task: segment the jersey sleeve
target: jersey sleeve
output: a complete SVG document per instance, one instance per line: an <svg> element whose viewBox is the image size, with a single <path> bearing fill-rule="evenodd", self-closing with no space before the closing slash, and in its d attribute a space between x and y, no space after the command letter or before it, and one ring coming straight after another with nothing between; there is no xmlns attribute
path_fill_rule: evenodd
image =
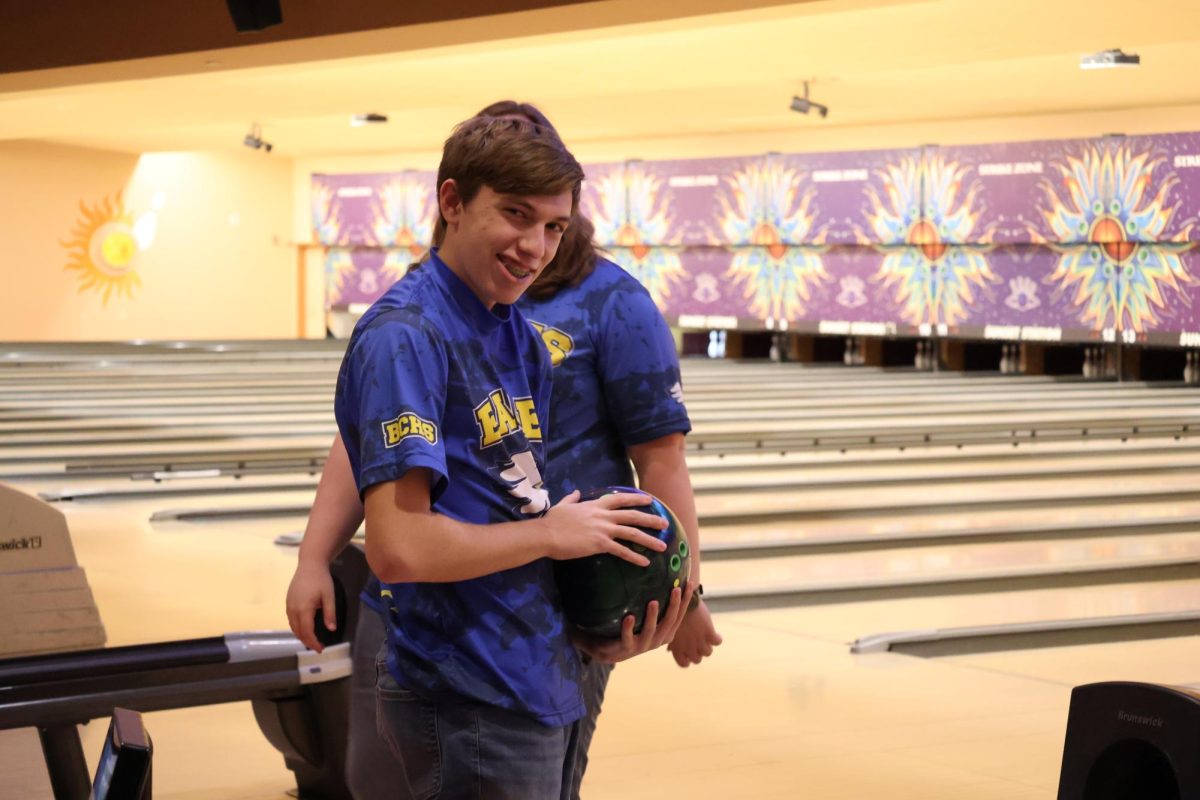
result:
<svg viewBox="0 0 1200 800"><path fill-rule="evenodd" d="M683 398L678 357L671 331L650 296L639 286L613 290L600 317L597 362L607 407L620 439L625 446L645 443L672 433L687 433L691 428Z"/></svg>
<svg viewBox="0 0 1200 800"><path fill-rule="evenodd" d="M442 433L448 371L447 353L441 339L427 328L391 320L364 330L348 353L339 378L335 409L339 430L350 454L360 495L372 485L400 479L412 468L423 467L432 471L430 501L436 501L447 485L446 453Z"/></svg>

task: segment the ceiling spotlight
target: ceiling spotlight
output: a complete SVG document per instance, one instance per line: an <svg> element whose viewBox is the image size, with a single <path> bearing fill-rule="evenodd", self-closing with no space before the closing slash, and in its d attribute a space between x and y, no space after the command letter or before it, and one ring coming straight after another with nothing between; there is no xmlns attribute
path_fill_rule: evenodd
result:
<svg viewBox="0 0 1200 800"><path fill-rule="evenodd" d="M246 134L243 140L243 144L247 147L258 150L260 149L267 153L271 152L273 148L272 144L262 139L261 130L260 126L255 122L251 127L250 132Z"/></svg>
<svg viewBox="0 0 1200 800"><path fill-rule="evenodd" d="M1126 54L1118 48L1081 56L1080 69L1107 69L1125 67L1136 67L1140 65L1140 56L1136 54Z"/></svg>
<svg viewBox="0 0 1200 800"><path fill-rule="evenodd" d="M806 81L804 84L804 93L803 97L797 96L793 97L790 105L790 109L797 112L807 114L811 111L816 110L822 118L826 117L829 111L828 106L809 100L809 85Z"/></svg>
<svg viewBox="0 0 1200 800"><path fill-rule="evenodd" d="M372 113L358 114L352 115L350 121L351 127L360 127L375 124L383 124L388 122L388 117L383 114L371 112Z"/></svg>

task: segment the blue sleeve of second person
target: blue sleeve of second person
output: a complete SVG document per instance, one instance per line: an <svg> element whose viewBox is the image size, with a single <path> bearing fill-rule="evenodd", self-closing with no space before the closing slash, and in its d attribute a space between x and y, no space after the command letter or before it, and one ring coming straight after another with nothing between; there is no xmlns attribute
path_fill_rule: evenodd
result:
<svg viewBox="0 0 1200 800"><path fill-rule="evenodd" d="M360 494L373 485L399 479L412 468L421 467L432 470L430 500L435 502L447 485L447 470L442 421L449 363L442 342L427 330L397 321L379 323L362 332L346 357L335 407L339 429L351 458Z"/></svg>
<svg viewBox="0 0 1200 800"><path fill-rule="evenodd" d="M679 364L673 337L663 317L647 292L637 286L627 289L621 288L612 292L602 312L597 362L604 389L605 401L622 442L626 446L645 443L672 433L689 432L691 425L683 402Z"/></svg>

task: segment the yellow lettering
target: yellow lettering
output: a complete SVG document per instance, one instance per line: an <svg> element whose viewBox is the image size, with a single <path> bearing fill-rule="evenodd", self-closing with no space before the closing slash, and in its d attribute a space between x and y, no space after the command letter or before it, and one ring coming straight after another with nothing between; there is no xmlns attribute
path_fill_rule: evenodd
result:
<svg viewBox="0 0 1200 800"><path fill-rule="evenodd" d="M542 437L539 419L532 398L518 398L515 402L516 413L526 438L531 441L540 441Z"/></svg>
<svg viewBox="0 0 1200 800"><path fill-rule="evenodd" d="M489 398L475 408L475 414L481 434L481 447L487 447L500 441L501 437L500 429L493 404Z"/></svg>
<svg viewBox="0 0 1200 800"><path fill-rule="evenodd" d="M501 390L495 390L488 396L494 408L500 430L500 437L503 438L519 429L519 425L505 393Z"/></svg>
<svg viewBox="0 0 1200 800"><path fill-rule="evenodd" d="M403 439L417 435L433 445L437 440L438 430L436 425L410 412L406 412L399 415L396 419L385 421L383 425L384 438L386 447L393 447L400 443Z"/></svg>
<svg viewBox="0 0 1200 800"><path fill-rule="evenodd" d="M557 367L572 353L574 345L573 339L565 332L538 322L530 321L530 323L541 336L543 343L550 355L553 368Z"/></svg>
<svg viewBox="0 0 1200 800"><path fill-rule="evenodd" d="M401 427L398 421L391 421L384 424L386 439L386 445L390 447L398 444L401 438Z"/></svg>

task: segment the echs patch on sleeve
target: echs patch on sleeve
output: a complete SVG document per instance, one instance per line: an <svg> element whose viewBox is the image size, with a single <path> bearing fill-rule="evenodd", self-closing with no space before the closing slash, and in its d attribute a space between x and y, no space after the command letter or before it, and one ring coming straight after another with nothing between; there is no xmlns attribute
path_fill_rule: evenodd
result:
<svg viewBox="0 0 1200 800"><path fill-rule="evenodd" d="M389 448L394 447L407 438L416 437L422 438L430 444L436 444L438 439L438 427L432 422L422 418L411 412L400 413L394 420L383 421L382 425L385 447Z"/></svg>

